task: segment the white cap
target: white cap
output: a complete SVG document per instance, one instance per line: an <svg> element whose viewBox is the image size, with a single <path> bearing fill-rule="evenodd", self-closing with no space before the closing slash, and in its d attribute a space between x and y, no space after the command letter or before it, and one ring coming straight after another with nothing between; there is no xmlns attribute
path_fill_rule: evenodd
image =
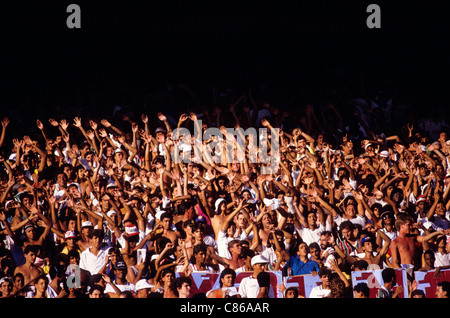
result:
<svg viewBox="0 0 450 318"><path fill-rule="evenodd" d="M219 207L222 202L225 202L226 204L226 200L223 198L218 198L215 202L215 210L218 211Z"/></svg>
<svg viewBox="0 0 450 318"><path fill-rule="evenodd" d="M269 260L265 257L261 255L258 255L254 256L251 260L251 264L252 266L256 264L262 264L260 263L267 264L269 263Z"/></svg>
<svg viewBox="0 0 450 318"><path fill-rule="evenodd" d="M389 152L385 150L382 151L378 154L382 157L389 157Z"/></svg>
<svg viewBox="0 0 450 318"><path fill-rule="evenodd" d="M155 286L150 284L149 284L147 280L146 279L142 279L138 281L135 285L136 292L137 291L143 289L149 288L153 288Z"/></svg>
<svg viewBox="0 0 450 318"><path fill-rule="evenodd" d="M76 238L77 236L75 232L71 231L66 231L65 234L65 239L67 239Z"/></svg>
<svg viewBox="0 0 450 318"><path fill-rule="evenodd" d="M82 222L82 227L93 227L93 223L90 221L86 221Z"/></svg>
<svg viewBox="0 0 450 318"><path fill-rule="evenodd" d="M111 210L109 211L105 214L109 217L110 217L114 214L118 215L116 214L118 213L114 210Z"/></svg>

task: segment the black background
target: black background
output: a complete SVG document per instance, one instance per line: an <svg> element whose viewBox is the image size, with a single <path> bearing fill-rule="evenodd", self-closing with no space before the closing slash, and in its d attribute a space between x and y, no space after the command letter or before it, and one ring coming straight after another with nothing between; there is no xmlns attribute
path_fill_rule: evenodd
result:
<svg viewBox="0 0 450 318"><path fill-rule="evenodd" d="M108 112L114 104L126 103L137 109L142 108L142 96L155 90L163 90L166 84L182 82L196 91L208 90L212 84L246 90L266 81L287 91L295 91L301 84L316 88L320 92L340 83L342 76L349 78L356 87L363 78L367 90L379 88L388 80L393 82L421 107L445 107L448 99L448 73L449 3L445 1L376 1L381 8L381 29L369 29L366 25L368 1L137 1L75 1L19 1L2 5L2 59L3 95L1 109L13 115L24 110L27 115L25 119L51 115L63 117L65 112L96 113ZM81 6L81 29L70 29L66 27L67 7L71 2ZM92 92L107 92L116 99L92 109L89 104ZM128 89L133 91L133 98L129 98Z"/></svg>

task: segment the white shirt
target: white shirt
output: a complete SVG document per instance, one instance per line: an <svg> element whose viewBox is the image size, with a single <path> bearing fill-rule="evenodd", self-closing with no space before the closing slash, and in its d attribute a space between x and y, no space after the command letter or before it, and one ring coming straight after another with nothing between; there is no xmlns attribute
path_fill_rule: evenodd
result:
<svg viewBox="0 0 450 318"><path fill-rule="evenodd" d="M319 243L320 239L320 235L323 231L327 230L331 231L332 229L331 224L327 221L325 226L321 223L316 229L312 230L308 227L304 227L303 224L300 229L298 227L297 230L298 234L300 235L303 241L309 245L314 242Z"/></svg>
<svg viewBox="0 0 450 318"><path fill-rule="evenodd" d="M434 266L437 267L442 266L446 266L450 265L450 253L448 253L442 254L438 252L435 252L435 259Z"/></svg>
<svg viewBox="0 0 450 318"><path fill-rule="evenodd" d="M259 285L257 279L252 276L248 276L248 277L243 278L239 286L239 294L240 294L242 298L257 298L257 296L259 292ZM274 298L273 289L269 287L269 298Z"/></svg>
<svg viewBox="0 0 450 318"><path fill-rule="evenodd" d="M120 285L115 282L117 281L114 281L114 283L118 288L121 292L126 291L131 291L135 292L136 290L135 285L131 283L127 282L126 284ZM108 283L105 288L104 293L116 293L116 292L112 286L112 285Z"/></svg>
<svg viewBox="0 0 450 318"><path fill-rule="evenodd" d="M230 259L231 258L231 254L228 249L228 245L230 241L234 240L234 238L232 237L228 237L226 233L221 229L220 228L216 242L217 246L218 255L224 258Z"/></svg>
<svg viewBox="0 0 450 318"><path fill-rule="evenodd" d="M325 289L321 286L323 285L319 285L319 286L314 287L311 291L309 298L322 298L326 297L330 294L331 290L329 289Z"/></svg>
<svg viewBox="0 0 450 318"><path fill-rule="evenodd" d="M393 241L398 235L398 231L394 229L394 231L390 232L387 231L386 228L382 228L381 230L384 234L388 236L391 241ZM384 240L382 240L382 247L384 244Z"/></svg>
<svg viewBox="0 0 450 318"><path fill-rule="evenodd" d="M101 269L104 265L106 261L106 256L108 255L109 247L102 247L97 255L92 254L90 251L91 247L83 251L80 256L80 262L79 264L80 268L88 271L92 274L90 275L98 274Z"/></svg>
<svg viewBox="0 0 450 318"><path fill-rule="evenodd" d="M358 214L357 215L356 217L352 219L348 219L343 217L338 214L334 219L335 222L339 227L341 223L345 221L350 221L354 224L358 224L361 225L362 229L367 223L367 218Z"/></svg>
<svg viewBox="0 0 450 318"><path fill-rule="evenodd" d="M60 187L58 183L55 184L55 189L53 195L56 199L59 199L65 194L66 190L64 189L60 189Z"/></svg>
<svg viewBox="0 0 450 318"><path fill-rule="evenodd" d="M277 257L275 253L275 251L273 247L268 248L270 247L263 246L262 249L263 249L260 253L260 254L269 260L268 269L272 271L275 266L277 261Z"/></svg>

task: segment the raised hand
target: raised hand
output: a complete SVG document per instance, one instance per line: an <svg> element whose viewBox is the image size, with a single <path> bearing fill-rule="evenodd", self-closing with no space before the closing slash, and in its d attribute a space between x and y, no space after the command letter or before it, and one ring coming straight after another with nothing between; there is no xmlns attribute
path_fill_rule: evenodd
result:
<svg viewBox="0 0 450 318"><path fill-rule="evenodd" d="M111 127L111 123L107 120L106 119L102 119L101 122L102 125L106 127Z"/></svg>
<svg viewBox="0 0 450 318"><path fill-rule="evenodd" d="M1 124L3 128L6 128L10 122L10 119L7 117L5 117L1 120Z"/></svg>
<svg viewBox="0 0 450 318"><path fill-rule="evenodd" d="M164 122L165 120L166 122L167 118L164 114L160 113L158 113L158 118L159 120ZM181 116L185 115L186 116L188 115L184 114Z"/></svg>
<svg viewBox="0 0 450 318"><path fill-rule="evenodd" d="M74 120L74 126L78 128L81 128L82 127L81 118L77 117L75 117Z"/></svg>
<svg viewBox="0 0 450 318"><path fill-rule="evenodd" d="M52 126L57 127L59 126L58 122L52 118L51 119L50 117L49 122Z"/></svg>
<svg viewBox="0 0 450 318"><path fill-rule="evenodd" d="M44 126L42 122L38 119L37 118L36 122L38 129L43 130L44 128Z"/></svg>
<svg viewBox="0 0 450 318"><path fill-rule="evenodd" d="M97 130L98 126L98 124L92 120L90 120L89 123L91 127L93 130Z"/></svg>

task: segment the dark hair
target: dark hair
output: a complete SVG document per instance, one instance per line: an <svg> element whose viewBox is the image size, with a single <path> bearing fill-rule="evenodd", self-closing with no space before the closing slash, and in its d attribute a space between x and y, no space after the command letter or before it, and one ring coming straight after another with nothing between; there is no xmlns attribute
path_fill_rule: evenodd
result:
<svg viewBox="0 0 450 318"><path fill-rule="evenodd" d="M447 296L450 296L449 294L450 290L450 282L448 281L442 281L440 282L437 283L438 288L439 286L441 287L443 291L447 293Z"/></svg>
<svg viewBox="0 0 450 318"><path fill-rule="evenodd" d="M221 272L219 282L220 287L223 287L222 279L227 275L230 274L233 276L233 280L235 280L236 276L236 271L230 268L226 268Z"/></svg>
<svg viewBox="0 0 450 318"><path fill-rule="evenodd" d="M412 291L410 295L411 297L412 298L417 295L420 295L424 297L424 298L426 297L424 291L420 289L415 289L417 290Z"/></svg>
<svg viewBox="0 0 450 318"><path fill-rule="evenodd" d="M27 245L24 249L24 254L28 254L30 252L34 252L36 255L40 250L40 246L38 245Z"/></svg>
<svg viewBox="0 0 450 318"><path fill-rule="evenodd" d="M193 251L190 260L191 263L195 264L195 255L199 253L200 252L204 252L206 255L207 251L207 245L203 243L200 243L193 246Z"/></svg>
<svg viewBox="0 0 450 318"><path fill-rule="evenodd" d="M162 280L162 276L163 278L166 274L171 273L175 276L175 272L174 269L169 267L170 268L166 268L161 271L160 280Z"/></svg>
<svg viewBox="0 0 450 318"><path fill-rule="evenodd" d="M172 222L173 218L172 214L168 212L165 212L161 214L160 218L161 222L164 218L169 218Z"/></svg>
<svg viewBox="0 0 450 318"><path fill-rule="evenodd" d="M433 259L435 259L435 255L434 251L430 249L431 250L426 250L423 254L424 256L429 254L432 258Z"/></svg>
<svg viewBox="0 0 450 318"><path fill-rule="evenodd" d="M121 295L125 295L125 298L134 298L133 295L133 293L131 291L127 290L123 291L119 294L119 296Z"/></svg>
<svg viewBox="0 0 450 318"><path fill-rule="evenodd" d="M359 283L353 288L355 292L361 292L367 297L369 297L370 293L370 290L367 284L365 283Z"/></svg>
<svg viewBox="0 0 450 318"><path fill-rule="evenodd" d="M96 237L103 240L104 236L104 231L100 229L94 229L90 234L90 238Z"/></svg>
<svg viewBox="0 0 450 318"><path fill-rule="evenodd" d="M203 231L204 231L204 228L202 224L198 222L196 222L192 227L192 232L194 232L198 230L199 229Z"/></svg>
<svg viewBox="0 0 450 318"><path fill-rule="evenodd" d="M439 241L446 241L447 237L446 239L446 235L443 235L438 237L437 236L435 244L437 245L441 242Z"/></svg>
<svg viewBox="0 0 450 318"><path fill-rule="evenodd" d="M169 238L162 236L161 236L156 239L155 244L157 249L157 253L160 253L165 247L168 243L171 243L171 240Z"/></svg>
<svg viewBox="0 0 450 318"><path fill-rule="evenodd" d="M171 284L170 288L178 297L179 295L178 291L177 289L182 287L183 284L186 283L190 286L192 285L192 281L190 277L184 276L180 277L178 277L173 280Z"/></svg>
<svg viewBox="0 0 450 318"><path fill-rule="evenodd" d="M344 298L345 294L345 283L338 277L333 277L330 281L330 288L331 292L330 293L329 298Z"/></svg>
<svg viewBox="0 0 450 318"><path fill-rule="evenodd" d="M312 249L316 249L320 251L321 250L320 245L316 242L312 242L309 246L310 251Z"/></svg>
<svg viewBox="0 0 450 318"><path fill-rule="evenodd" d="M354 227L354 224L350 221L344 221L340 224L339 229L339 230L341 233L343 229L348 229L352 231L353 231Z"/></svg>
<svg viewBox="0 0 450 318"><path fill-rule="evenodd" d="M366 261L362 259L359 260L353 263L354 268L355 268L362 270L366 270L368 267L369 266L367 261Z"/></svg>
<svg viewBox="0 0 450 318"><path fill-rule="evenodd" d="M70 260L71 257L77 258L75 259L80 260L80 255L78 251L79 250L74 249L72 250L70 250L67 254Z"/></svg>
<svg viewBox="0 0 450 318"><path fill-rule="evenodd" d="M119 248L117 247L113 247L108 250L108 255L112 255L110 254L114 253L120 257L121 256L121 252Z"/></svg>
<svg viewBox="0 0 450 318"><path fill-rule="evenodd" d="M285 296L287 293L287 292L292 290L294 292L295 298L297 298L299 294L298 289L299 288L295 287L291 286L292 287L288 287L285 291Z"/></svg>
<svg viewBox="0 0 450 318"><path fill-rule="evenodd" d="M94 284L90 286L89 294L91 294L96 290L100 291L101 295L104 295L104 290L101 286L97 284Z"/></svg>
<svg viewBox="0 0 450 318"><path fill-rule="evenodd" d="M383 282L386 283L391 282L394 278L395 280L395 270L392 268L385 268L384 270L383 268L382 274Z"/></svg>
<svg viewBox="0 0 450 318"><path fill-rule="evenodd" d="M319 269L318 276L320 277L325 276L325 275L329 277L330 277L331 273L332 273L331 270L330 270L324 266L323 266Z"/></svg>
<svg viewBox="0 0 450 318"><path fill-rule="evenodd" d="M184 214L186 210L187 210L193 205L190 202L186 201L184 202L180 202L182 203L178 204L177 209L178 213L176 214Z"/></svg>
<svg viewBox="0 0 450 318"><path fill-rule="evenodd" d="M376 203L378 202L374 203L371 205L371 209L374 210L376 207L379 211L381 216L381 214L383 209L383 205L380 203Z"/></svg>

